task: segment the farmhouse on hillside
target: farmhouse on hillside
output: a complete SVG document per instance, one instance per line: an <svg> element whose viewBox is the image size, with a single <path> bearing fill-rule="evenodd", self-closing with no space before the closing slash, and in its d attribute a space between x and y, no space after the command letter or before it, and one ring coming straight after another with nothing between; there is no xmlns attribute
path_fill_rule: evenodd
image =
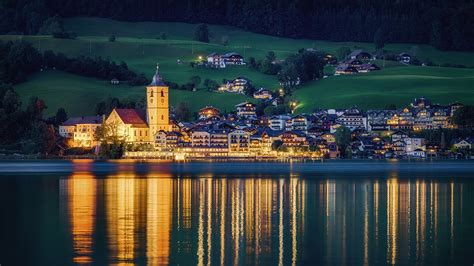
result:
<svg viewBox="0 0 474 266"><path fill-rule="evenodd" d="M232 52L221 55L221 54L214 52L207 56L207 62L209 66L216 68L224 68L228 65L245 65L244 58L239 54L235 52Z"/></svg>

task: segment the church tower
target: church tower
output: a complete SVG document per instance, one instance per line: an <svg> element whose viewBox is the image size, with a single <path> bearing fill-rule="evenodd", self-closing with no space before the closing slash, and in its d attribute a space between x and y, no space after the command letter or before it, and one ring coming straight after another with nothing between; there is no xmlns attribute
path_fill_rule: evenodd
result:
<svg viewBox="0 0 474 266"><path fill-rule="evenodd" d="M166 131L171 131L171 126L169 122L169 89L166 85L162 80L159 74L159 65L157 64L156 72L150 85L147 86L147 110L147 120L150 132L151 141L154 141L155 136L157 132L161 130Z"/></svg>

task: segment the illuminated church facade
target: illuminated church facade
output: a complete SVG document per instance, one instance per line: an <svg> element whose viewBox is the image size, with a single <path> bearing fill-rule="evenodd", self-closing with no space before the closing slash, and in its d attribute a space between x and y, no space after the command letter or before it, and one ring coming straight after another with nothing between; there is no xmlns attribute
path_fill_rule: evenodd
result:
<svg viewBox="0 0 474 266"><path fill-rule="evenodd" d="M156 74L153 77L152 81L146 88L146 109L114 109L105 120L104 123L108 128L109 133L114 135L128 143L151 143L155 142L155 137L158 132L163 131L167 132L173 130L169 118L169 88L163 81L159 73L159 68L157 64ZM95 117L97 119L90 119L91 117L77 117L68 119L59 129L60 136L70 138L72 146L81 147L91 147L98 144L95 138L95 131L103 123L103 118ZM83 123L88 123L87 128Z"/></svg>

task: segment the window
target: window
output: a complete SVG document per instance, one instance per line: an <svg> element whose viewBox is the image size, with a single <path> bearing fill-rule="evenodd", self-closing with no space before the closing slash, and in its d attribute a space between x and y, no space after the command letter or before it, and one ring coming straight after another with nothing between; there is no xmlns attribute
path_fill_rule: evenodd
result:
<svg viewBox="0 0 474 266"><path fill-rule="evenodd" d="M164 97L164 91L162 89L161 93L161 97Z"/></svg>

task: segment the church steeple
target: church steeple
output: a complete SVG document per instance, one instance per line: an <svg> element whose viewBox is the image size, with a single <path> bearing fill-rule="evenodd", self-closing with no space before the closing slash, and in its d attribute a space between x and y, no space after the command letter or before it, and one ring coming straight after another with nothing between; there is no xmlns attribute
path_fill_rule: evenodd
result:
<svg viewBox="0 0 474 266"><path fill-rule="evenodd" d="M156 67L156 71L154 76L153 77L151 84L148 86L166 86L166 85L163 81L159 73L159 63L157 63Z"/></svg>
<svg viewBox="0 0 474 266"><path fill-rule="evenodd" d="M146 87L147 103L147 121L149 128L150 132L150 141L154 141L154 136L155 138L157 132L161 130L167 131L171 131L171 127L169 121L169 89L163 81L159 73L159 66L157 63L156 72L150 85Z"/></svg>

